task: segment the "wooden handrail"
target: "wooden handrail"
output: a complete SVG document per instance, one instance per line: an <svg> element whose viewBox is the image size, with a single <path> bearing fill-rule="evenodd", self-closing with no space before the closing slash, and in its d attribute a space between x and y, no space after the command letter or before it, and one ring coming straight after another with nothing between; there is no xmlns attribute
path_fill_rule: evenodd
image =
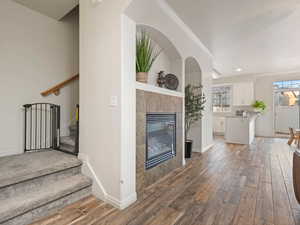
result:
<svg viewBox="0 0 300 225"><path fill-rule="evenodd" d="M70 83L74 81L79 79L79 74L76 75L66 80L51 88L41 93L41 95L45 97L50 95L52 94L59 95L60 91L60 89L61 89Z"/></svg>

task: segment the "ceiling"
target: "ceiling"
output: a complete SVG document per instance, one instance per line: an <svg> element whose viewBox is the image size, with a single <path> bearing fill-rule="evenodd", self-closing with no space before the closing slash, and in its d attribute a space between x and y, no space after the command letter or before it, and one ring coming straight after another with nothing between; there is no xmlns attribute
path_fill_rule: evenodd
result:
<svg viewBox="0 0 300 225"><path fill-rule="evenodd" d="M33 10L37 11L54 19L59 20L63 18L66 15L79 4L79 0L14 0L14 1L23 5Z"/></svg>
<svg viewBox="0 0 300 225"><path fill-rule="evenodd" d="M166 0L184 22L188 25L204 44L212 53L214 57L214 68L224 76L254 74L276 73L296 71L300 71L300 0L228 0L224 1L216 0ZM243 70L237 71L238 67Z"/></svg>

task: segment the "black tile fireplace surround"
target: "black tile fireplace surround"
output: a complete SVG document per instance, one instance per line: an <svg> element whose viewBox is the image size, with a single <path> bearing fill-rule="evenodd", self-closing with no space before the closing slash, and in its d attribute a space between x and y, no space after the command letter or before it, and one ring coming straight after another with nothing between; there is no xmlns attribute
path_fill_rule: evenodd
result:
<svg viewBox="0 0 300 225"><path fill-rule="evenodd" d="M145 165L146 169L150 169L176 156L176 113L147 113L146 116L146 158Z"/></svg>

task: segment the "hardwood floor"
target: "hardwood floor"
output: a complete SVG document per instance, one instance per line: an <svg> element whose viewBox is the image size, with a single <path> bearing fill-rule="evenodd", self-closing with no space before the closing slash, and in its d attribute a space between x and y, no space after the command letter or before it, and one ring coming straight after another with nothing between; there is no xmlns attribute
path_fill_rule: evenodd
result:
<svg viewBox="0 0 300 225"><path fill-rule="evenodd" d="M92 196L74 204L64 209L59 213L33 224L36 225L139 225L296 225L300 224L300 208L294 196L292 178L292 157L295 147L288 147L286 139L274 139L258 138L255 144L248 146L226 144L219 138L213 149L201 155L194 155L185 168L178 169L165 177L145 191L145 195L130 207L122 211L115 209Z"/></svg>

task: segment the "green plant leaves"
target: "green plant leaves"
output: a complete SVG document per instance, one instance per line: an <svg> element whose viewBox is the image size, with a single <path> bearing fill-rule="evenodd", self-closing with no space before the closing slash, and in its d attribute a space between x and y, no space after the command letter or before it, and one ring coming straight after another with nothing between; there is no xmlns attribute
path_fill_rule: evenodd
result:
<svg viewBox="0 0 300 225"><path fill-rule="evenodd" d="M256 109L261 109L259 110L264 111L267 107L264 101L256 100L252 105L252 107Z"/></svg>
<svg viewBox="0 0 300 225"><path fill-rule="evenodd" d="M145 31L142 31L140 37L137 37L136 46L136 72L149 72L153 64L159 55L160 55L161 51L157 52L154 45L152 40L151 39L146 33Z"/></svg>
<svg viewBox="0 0 300 225"><path fill-rule="evenodd" d="M205 108L206 98L205 94L202 91L202 87L201 85L197 86L195 86L188 84L185 88L185 125L186 137L190 129L193 124L201 119L203 115L202 112L203 112Z"/></svg>

